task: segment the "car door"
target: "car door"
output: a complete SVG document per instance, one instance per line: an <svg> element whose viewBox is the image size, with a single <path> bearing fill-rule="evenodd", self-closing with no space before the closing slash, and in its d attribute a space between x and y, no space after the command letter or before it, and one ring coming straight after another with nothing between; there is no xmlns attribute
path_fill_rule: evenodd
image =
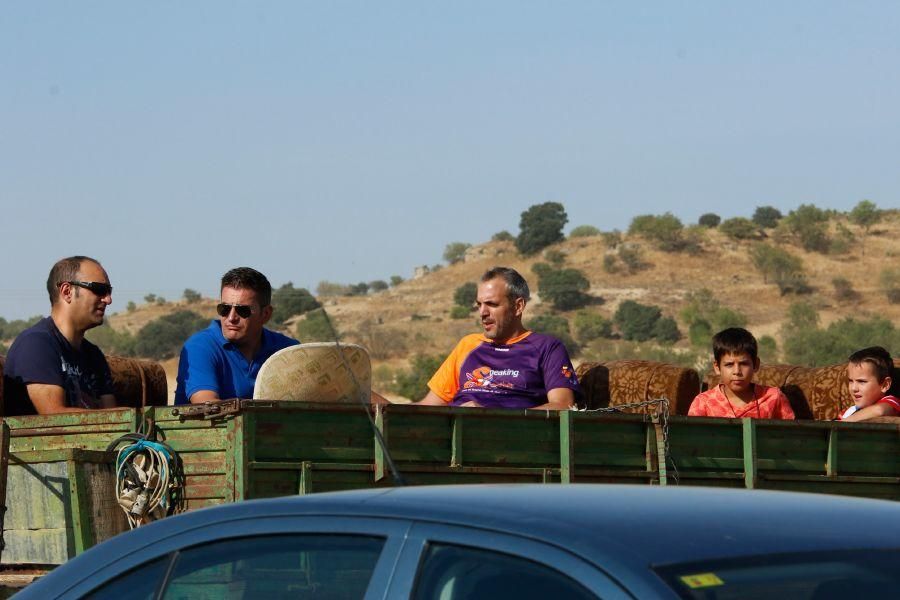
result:
<svg viewBox="0 0 900 600"><path fill-rule="evenodd" d="M24 590L24 598L90 598L99 600L209 598L332 598L336 599L383 598L410 524L402 520L347 517L250 517L249 518L208 524L133 548L107 564L83 565L78 574L59 579L51 574L45 582L37 582Z"/></svg>
<svg viewBox="0 0 900 600"><path fill-rule="evenodd" d="M488 598L492 600L546 598L588 599L597 598L620 600L633 597L604 572L591 563L564 549L529 538L483 529L417 522L410 529L390 584L388 597L418 600L450 600Z"/></svg>

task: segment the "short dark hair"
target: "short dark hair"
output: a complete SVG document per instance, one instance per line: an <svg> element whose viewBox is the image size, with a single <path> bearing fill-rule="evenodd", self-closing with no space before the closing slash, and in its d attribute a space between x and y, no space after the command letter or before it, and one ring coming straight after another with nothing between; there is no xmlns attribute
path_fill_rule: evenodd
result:
<svg viewBox="0 0 900 600"><path fill-rule="evenodd" d="M512 301L522 297L526 302L530 300L530 293L528 285L525 279L515 270L511 268L498 266L487 270L482 276L480 281L483 283L496 278L501 278L506 282L507 286L508 298Z"/></svg>
<svg viewBox="0 0 900 600"><path fill-rule="evenodd" d="M62 283L72 281L76 279L82 264L87 261L95 263L102 268L102 265L96 260L86 256L77 255L58 260L52 267L47 280L47 289L51 305L53 305L59 300L59 288Z"/></svg>
<svg viewBox="0 0 900 600"><path fill-rule="evenodd" d="M238 267L230 270L225 273L221 280L220 291L226 287L231 287L237 289L249 289L254 291L261 307L268 306L271 302L272 289L269 281L261 272L249 267Z"/></svg>
<svg viewBox="0 0 900 600"><path fill-rule="evenodd" d="M747 329L735 327L724 329L713 336L712 340L714 359L717 365L724 354L747 354L752 358L754 362L758 359L758 347L757 340Z"/></svg>
<svg viewBox="0 0 900 600"><path fill-rule="evenodd" d="M887 377L891 377L894 369L893 360L889 352L884 348L880 346L872 346L856 351L848 357L848 362L857 365L867 363L871 365L879 383L882 383Z"/></svg>

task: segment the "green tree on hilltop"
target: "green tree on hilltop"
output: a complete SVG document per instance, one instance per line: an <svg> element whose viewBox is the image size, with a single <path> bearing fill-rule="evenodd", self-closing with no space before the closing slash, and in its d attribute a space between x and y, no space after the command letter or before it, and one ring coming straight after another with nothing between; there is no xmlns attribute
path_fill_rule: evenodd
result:
<svg viewBox="0 0 900 600"><path fill-rule="evenodd" d="M762 228L769 229L776 227L778 223L783 217L782 213L777 209L771 206L761 206L756 208L753 216L752 221Z"/></svg>
<svg viewBox="0 0 900 600"><path fill-rule="evenodd" d="M583 307L590 301L590 297L586 292L590 287L590 283L583 273L576 269L565 269L555 270L551 269L543 273L539 278L538 287L541 298L550 301L556 310L570 310Z"/></svg>
<svg viewBox="0 0 900 600"><path fill-rule="evenodd" d="M555 202L546 202L532 206L522 213L520 223L520 232L515 241L516 246L520 253L527 256L535 254L550 245L564 240L563 228L569 219L562 204Z"/></svg>
<svg viewBox="0 0 900 600"><path fill-rule="evenodd" d="M444 260L449 264L452 265L463 261L467 250L471 248L471 244L460 242L450 242L445 248L443 255Z"/></svg>

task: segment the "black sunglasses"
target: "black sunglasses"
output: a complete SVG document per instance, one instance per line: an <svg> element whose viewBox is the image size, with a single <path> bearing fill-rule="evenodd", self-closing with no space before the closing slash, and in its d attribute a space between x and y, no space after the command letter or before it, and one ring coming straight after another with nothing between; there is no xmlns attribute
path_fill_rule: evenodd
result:
<svg viewBox="0 0 900 600"><path fill-rule="evenodd" d="M240 318L248 319L254 312L253 307L250 305L235 304L219 303L215 309L220 317L226 317L230 314L232 307Z"/></svg>
<svg viewBox="0 0 900 600"><path fill-rule="evenodd" d="M107 296L111 296L113 289L111 285L107 283L87 281L68 281L69 284L87 289L100 298L103 298Z"/></svg>

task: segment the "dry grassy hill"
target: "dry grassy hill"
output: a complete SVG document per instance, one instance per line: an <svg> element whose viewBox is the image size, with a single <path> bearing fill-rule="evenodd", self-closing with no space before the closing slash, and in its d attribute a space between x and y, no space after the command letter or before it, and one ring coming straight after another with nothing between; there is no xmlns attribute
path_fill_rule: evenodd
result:
<svg viewBox="0 0 900 600"><path fill-rule="evenodd" d="M610 250L601 236L569 239L552 247L566 255L565 266L582 270L591 282L590 293L604 302L587 308L610 319L623 299L631 299L661 307L665 315L675 317L683 331L687 330L678 318L688 293L706 287L727 307L743 312L749 319L748 327L758 336L773 335L781 346L780 327L790 304L801 298L815 304L824 325L847 316L863 318L878 315L895 322L900 321L900 304L890 304L879 286L878 273L885 267L900 267L900 214L892 210L884 220L843 255L828 255L805 251L792 243L782 246L802 259L813 293L803 296L781 295L777 287L765 281L750 261L751 241L734 241L716 230L706 230L700 254L669 253L656 250L647 240L623 235L623 243L639 246L647 268L633 274L605 272L603 258ZM518 254L512 242L489 242L470 249L464 261L408 280L388 290L366 296L320 297L344 340L363 344L371 350L377 381L384 382L398 369L405 368L411 356L422 354L445 354L463 334L478 330L475 318L455 320L448 317L456 287L468 281L474 281L487 269L496 265L514 266L532 283L533 297L525 316L545 313L551 309L540 298L531 265L542 260L541 256L525 258ZM215 301L206 299L188 306L182 303L140 306L134 312L113 314L109 320L114 328L135 331L148 322L170 311L187 308L213 319ZM852 303L838 301L831 280L840 276L850 281L860 298ZM840 217L834 217L831 228L842 222L855 233L861 231ZM174 377L175 361L167 361L166 368ZM595 359L595 350L588 349L583 359ZM686 340L675 345L687 348Z"/></svg>

